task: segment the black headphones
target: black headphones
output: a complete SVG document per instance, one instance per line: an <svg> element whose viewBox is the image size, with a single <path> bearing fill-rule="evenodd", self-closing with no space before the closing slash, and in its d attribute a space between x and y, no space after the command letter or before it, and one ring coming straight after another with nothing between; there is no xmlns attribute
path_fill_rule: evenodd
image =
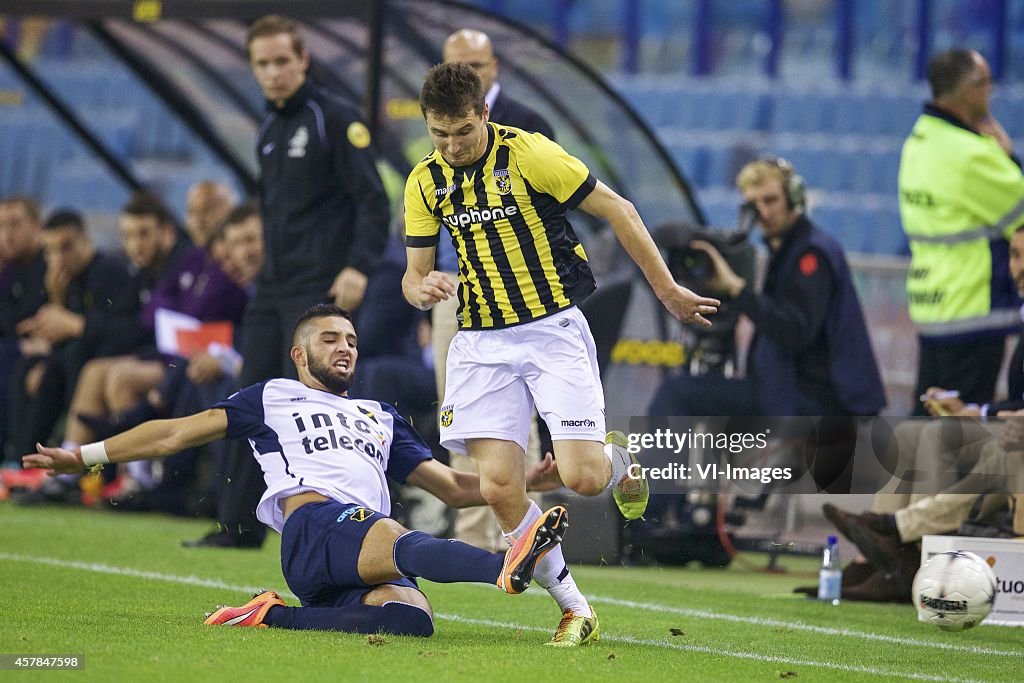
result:
<svg viewBox="0 0 1024 683"><path fill-rule="evenodd" d="M787 202L790 208L802 211L806 210L806 185L804 179L796 171L793 165L787 159L769 156L759 159L779 169L783 176L783 186L785 191Z"/></svg>

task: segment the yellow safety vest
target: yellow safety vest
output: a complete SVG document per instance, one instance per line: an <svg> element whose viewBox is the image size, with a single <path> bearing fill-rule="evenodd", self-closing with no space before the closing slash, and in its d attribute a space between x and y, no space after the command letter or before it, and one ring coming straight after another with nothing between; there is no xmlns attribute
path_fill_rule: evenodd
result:
<svg viewBox="0 0 1024 683"><path fill-rule="evenodd" d="M923 337L936 337L1012 329L1019 321L1019 311L1009 302L993 305L993 242L1007 239L1024 221L1024 174L991 137L983 136L927 112L920 116L902 149L898 182L901 219L912 255L907 284L910 317ZM1005 273L1005 263L997 263L995 271ZM1005 259L1005 249L998 250L1000 260ZM1005 289L1005 283L995 283L996 288Z"/></svg>

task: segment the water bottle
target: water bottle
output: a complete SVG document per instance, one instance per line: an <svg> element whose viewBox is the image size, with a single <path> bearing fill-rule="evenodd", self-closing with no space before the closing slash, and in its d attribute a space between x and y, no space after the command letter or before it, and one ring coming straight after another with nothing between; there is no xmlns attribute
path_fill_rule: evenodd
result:
<svg viewBox="0 0 1024 683"><path fill-rule="evenodd" d="M836 536L830 534L823 552L822 561L819 573L818 600L830 601L832 605L839 605L840 599L842 576L838 540Z"/></svg>

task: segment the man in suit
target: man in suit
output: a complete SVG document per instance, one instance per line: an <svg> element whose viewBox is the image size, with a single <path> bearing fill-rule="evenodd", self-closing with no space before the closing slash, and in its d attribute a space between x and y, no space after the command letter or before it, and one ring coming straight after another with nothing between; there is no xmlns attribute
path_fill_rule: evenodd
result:
<svg viewBox="0 0 1024 683"><path fill-rule="evenodd" d="M471 29L462 29L450 35L445 41L443 54L445 63L464 63L474 68L481 80L490 114L489 119L494 122L542 134L551 139L555 138L553 128L542 116L532 109L512 99L502 92L498 79L500 63L494 54L490 38L483 32Z"/></svg>

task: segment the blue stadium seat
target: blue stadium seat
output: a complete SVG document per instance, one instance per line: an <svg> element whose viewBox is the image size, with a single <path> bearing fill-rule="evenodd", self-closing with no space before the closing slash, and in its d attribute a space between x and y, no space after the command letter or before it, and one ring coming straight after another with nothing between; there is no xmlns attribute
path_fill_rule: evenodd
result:
<svg viewBox="0 0 1024 683"><path fill-rule="evenodd" d="M1012 138L1024 137L1024 97L1004 95L997 92L992 99L991 106L993 115L998 119Z"/></svg>
<svg viewBox="0 0 1024 683"><path fill-rule="evenodd" d="M718 144L706 147L707 157L707 167L705 177L705 187L730 187L734 185L733 163L734 151L732 147Z"/></svg>
<svg viewBox="0 0 1024 683"><path fill-rule="evenodd" d="M873 174L873 183L868 191L895 197L898 191L897 184L900 155L900 148L888 150L874 154L872 158L874 167Z"/></svg>
<svg viewBox="0 0 1024 683"><path fill-rule="evenodd" d="M858 94L846 92L842 92L824 96L832 99L832 105L828 110L829 117L828 122L823 132L842 134L854 134L864 132L867 126L867 113L866 108L871 106L864 97Z"/></svg>
<svg viewBox="0 0 1024 683"><path fill-rule="evenodd" d="M904 95L892 96L886 95L869 97L870 102L866 102L863 112L866 124L865 132L874 135L880 135L904 138L908 135L921 111L922 103L916 95Z"/></svg>
<svg viewBox="0 0 1024 683"><path fill-rule="evenodd" d="M691 143L680 144L669 145L669 151L677 165L682 171L689 182L696 187L705 187L707 183L707 176L708 154L706 149Z"/></svg>
<svg viewBox="0 0 1024 683"><path fill-rule="evenodd" d="M850 213L845 208L824 204L811 207L810 217L814 224L838 240L846 251L855 251L856 244L849 222Z"/></svg>
<svg viewBox="0 0 1024 683"><path fill-rule="evenodd" d="M867 237L868 249L866 249L869 253L899 256L909 255L909 248L899 217L898 207L894 204L871 208L867 210L867 221L871 227Z"/></svg>
<svg viewBox="0 0 1024 683"><path fill-rule="evenodd" d="M623 92L626 98L651 127L657 128L670 125L667 114L669 108L663 95L655 89L628 89Z"/></svg>
<svg viewBox="0 0 1024 683"><path fill-rule="evenodd" d="M776 96L776 115L781 104L784 113L788 111L790 119L786 127L773 126L775 131L782 132L813 133L822 132L832 132L831 127L836 117L836 104L832 97L813 92L787 94L783 93Z"/></svg>
<svg viewBox="0 0 1024 683"><path fill-rule="evenodd" d="M719 95L717 104L719 128L751 131L767 129L769 124L769 99L766 94L744 91L724 92Z"/></svg>
<svg viewBox="0 0 1024 683"><path fill-rule="evenodd" d="M862 193L871 192L875 181L874 176L875 171L874 156L869 150L858 149L851 151L847 154L847 183L842 189L849 192Z"/></svg>

